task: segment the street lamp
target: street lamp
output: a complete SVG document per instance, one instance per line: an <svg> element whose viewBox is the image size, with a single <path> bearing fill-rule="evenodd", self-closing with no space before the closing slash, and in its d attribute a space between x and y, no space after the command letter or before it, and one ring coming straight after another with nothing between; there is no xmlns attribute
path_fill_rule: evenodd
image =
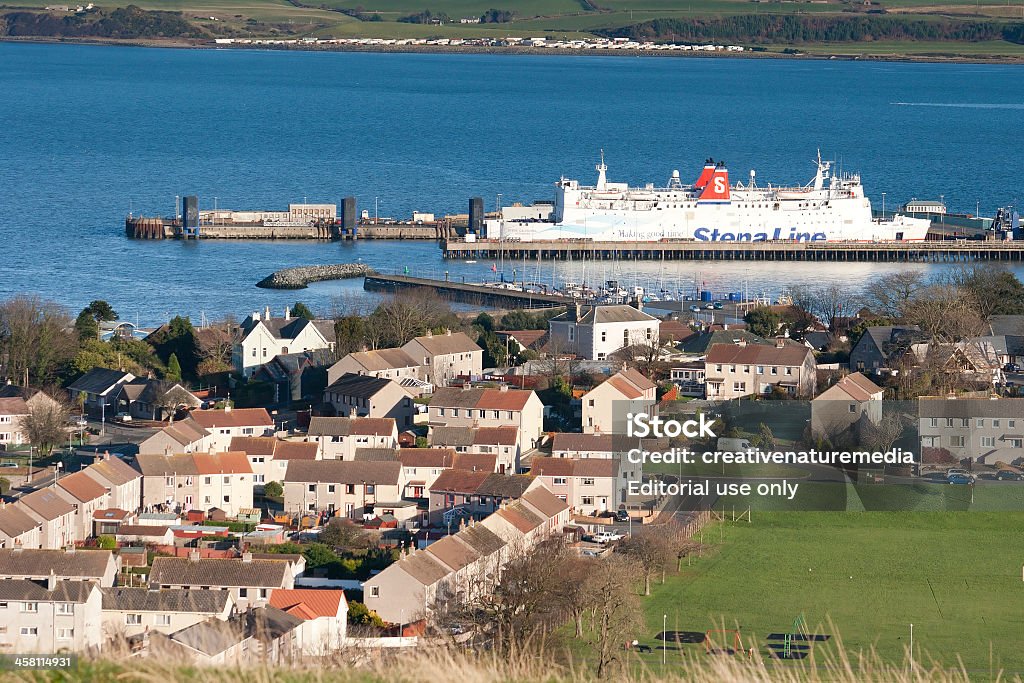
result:
<svg viewBox="0 0 1024 683"><path fill-rule="evenodd" d="M668 640L667 635L667 614L663 614L663 628L662 633L663 647L662 645L663 653L663 669L666 663L667 653L667 644Z"/></svg>
<svg viewBox="0 0 1024 683"><path fill-rule="evenodd" d="M59 461L54 464L55 472L54 487L55 489L59 478L59 473L63 466L62 462Z"/></svg>

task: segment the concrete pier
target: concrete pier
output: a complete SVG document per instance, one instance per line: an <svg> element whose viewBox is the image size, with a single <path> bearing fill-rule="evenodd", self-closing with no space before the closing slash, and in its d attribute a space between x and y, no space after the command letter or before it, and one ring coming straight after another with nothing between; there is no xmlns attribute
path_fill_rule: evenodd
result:
<svg viewBox="0 0 1024 683"><path fill-rule="evenodd" d="M707 242L687 240L652 242L598 242L587 240L572 240L519 242L491 240L468 241L448 239L442 245L444 259L455 259L572 260L611 261L678 260L861 262L956 262L991 261L1024 262L1024 242L1010 241L954 240L936 241L871 243L851 242L799 242L777 241L755 242Z"/></svg>
<svg viewBox="0 0 1024 683"><path fill-rule="evenodd" d="M392 292L422 288L429 288L445 299L461 303L475 304L494 308L515 309L536 309L551 308L568 305L573 302L572 298L556 294L547 294L531 293L469 283L437 280L400 275L388 275L375 274L367 275L364 281L364 287L367 291Z"/></svg>

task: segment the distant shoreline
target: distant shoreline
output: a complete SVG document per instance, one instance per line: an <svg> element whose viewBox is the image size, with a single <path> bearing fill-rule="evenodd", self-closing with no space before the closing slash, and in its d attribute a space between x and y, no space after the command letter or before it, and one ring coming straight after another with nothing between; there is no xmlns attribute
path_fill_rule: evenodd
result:
<svg viewBox="0 0 1024 683"><path fill-rule="evenodd" d="M624 51L563 48L516 47L429 45L324 45L306 44L284 45L219 44L196 40L143 38L125 39L74 37L40 37L0 36L0 42L10 43L87 45L187 49L276 51L287 52L332 52L452 54L613 57L648 58L755 59L787 59L825 61L842 60L847 61L970 64L1024 64L1024 56L909 55L897 54L821 54L809 53L787 54L776 52L746 50L740 52L662 51Z"/></svg>

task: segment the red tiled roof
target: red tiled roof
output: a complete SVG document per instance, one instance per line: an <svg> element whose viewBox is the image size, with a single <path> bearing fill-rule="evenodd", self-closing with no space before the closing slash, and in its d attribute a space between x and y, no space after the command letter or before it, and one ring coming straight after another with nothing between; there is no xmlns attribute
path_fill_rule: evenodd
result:
<svg viewBox="0 0 1024 683"><path fill-rule="evenodd" d="M404 467L420 467L451 468L454 461L455 451L451 449L439 448L404 448L399 450L399 459Z"/></svg>
<svg viewBox="0 0 1024 683"><path fill-rule="evenodd" d="M84 472L81 471L76 473L60 477L57 483L59 487L65 490L79 501L84 502L94 500L101 497L107 493L107 489L102 485Z"/></svg>
<svg viewBox="0 0 1024 683"><path fill-rule="evenodd" d="M493 454L481 454L459 453L455 455L454 461L451 466L456 469L472 471L479 471L494 472L496 469L497 455Z"/></svg>
<svg viewBox="0 0 1024 683"><path fill-rule="evenodd" d="M431 406L450 407L458 407L493 410L522 410L533 394L532 391L515 389L471 388L467 389L455 387L449 387L436 390L431 399Z"/></svg>
<svg viewBox="0 0 1024 683"><path fill-rule="evenodd" d="M287 612L297 607L304 608L304 612L313 616L306 616L300 613L294 614L304 619L314 619L320 617L334 617L338 615L342 605L346 603L344 591L340 590L308 589L275 589L271 594L269 605Z"/></svg>
<svg viewBox="0 0 1024 683"><path fill-rule="evenodd" d="M643 392L638 389L631 383L619 376L615 375L608 379L607 383L614 387L617 391L628 399L636 399L643 396Z"/></svg>
<svg viewBox="0 0 1024 683"><path fill-rule="evenodd" d="M706 358L706 363L717 364L733 364L795 366L801 366L812 352L808 347L801 345L788 343L781 347L758 344L748 344L744 346L733 344L713 344L708 351Z"/></svg>
<svg viewBox="0 0 1024 683"><path fill-rule="evenodd" d="M274 455L274 451L278 440L272 437L233 436L231 440L229 448L230 451L240 451L244 452L248 455L257 455L270 456Z"/></svg>
<svg viewBox="0 0 1024 683"><path fill-rule="evenodd" d="M194 453L193 457L197 473L201 475L214 474L245 473L251 473L252 469L247 456L244 452L225 452L216 454L204 453Z"/></svg>
<svg viewBox="0 0 1024 683"><path fill-rule="evenodd" d="M279 441L276 446L274 457L275 460L316 460L318 445L316 442Z"/></svg>
<svg viewBox="0 0 1024 683"><path fill-rule="evenodd" d="M446 491L464 493L475 493L482 484L493 471L475 471L447 469L440 474L431 487L431 492Z"/></svg>

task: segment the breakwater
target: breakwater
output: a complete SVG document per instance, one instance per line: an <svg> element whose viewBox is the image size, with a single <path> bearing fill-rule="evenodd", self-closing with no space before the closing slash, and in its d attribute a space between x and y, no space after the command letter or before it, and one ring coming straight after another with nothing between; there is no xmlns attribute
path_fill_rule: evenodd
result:
<svg viewBox="0 0 1024 683"><path fill-rule="evenodd" d="M277 271L257 283L257 287L269 289L302 289L307 287L309 283L314 282L362 277L374 274L374 270L365 264L359 263L306 266L288 268Z"/></svg>
<svg viewBox="0 0 1024 683"><path fill-rule="evenodd" d="M444 299L455 302L506 309L536 309L553 308L572 304L574 299L558 294L548 294L522 291L472 283L439 280L401 275L374 275L367 275L364 281L364 289L368 291L391 293L407 290L423 288L431 289Z"/></svg>

